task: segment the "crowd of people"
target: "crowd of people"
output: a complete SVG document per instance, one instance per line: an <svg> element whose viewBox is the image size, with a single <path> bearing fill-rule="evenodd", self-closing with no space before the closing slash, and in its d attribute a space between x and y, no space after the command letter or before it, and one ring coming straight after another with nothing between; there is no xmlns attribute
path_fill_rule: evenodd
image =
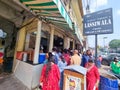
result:
<svg viewBox="0 0 120 90"><path fill-rule="evenodd" d="M84 53L81 55L82 54L77 51L79 50L71 50L73 51L65 49L63 51L59 51L55 46L52 50L52 52L46 53L46 60L44 62L44 66L43 66L40 78L40 88L42 88L42 90L62 90L63 88L63 77L64 67L71 65L78 65L83 67L87 69L86 79L87 84L86 86L87 90L98 90L99 80L100 82L100 76L98 70L98 69L94 63L94 59L92 55L90 50L88 50Z"/></svg>

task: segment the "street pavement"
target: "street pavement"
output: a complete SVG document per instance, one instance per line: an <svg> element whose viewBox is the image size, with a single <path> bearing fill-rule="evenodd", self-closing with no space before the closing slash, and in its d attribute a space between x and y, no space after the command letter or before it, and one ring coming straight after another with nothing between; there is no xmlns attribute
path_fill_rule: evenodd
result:
<svg viewBox="0 0 120 90"><path fill-rule="evenodd" d="M0 76L0 90L30 90L25 86L12 74L10 75L4 76Z"/></svg>
<svg viewBox="0 0 120 90"><path fill-rule="evenodd" d="M5 75L3 74L2 76L0 75L0 90L30 90L26 86L22 84L22 82L20 81L14 76L14 74L8 74L8 75ZM106 75L110 75L113 76L113 74L110 72L111 71L111 68L109 66L104 66L102 65L102 67L101 68L99 68L99 71L101 75L105 75L106 76ZM120 86L120 79L117 78L118 81ZM33 90L39 90L38 88ZM107 74L105 75L105 74Z"/></svg>

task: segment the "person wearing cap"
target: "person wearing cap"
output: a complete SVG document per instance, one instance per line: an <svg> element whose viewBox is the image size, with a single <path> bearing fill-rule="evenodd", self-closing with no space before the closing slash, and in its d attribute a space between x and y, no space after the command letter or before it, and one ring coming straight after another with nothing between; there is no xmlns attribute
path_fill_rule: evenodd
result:
<svg viewBox="0 0 120 90"><path fill-rule="evenodd" d="M87 79L87 90L98 90L99 80L100 82L100 76L98 70L99 69L95 66L93 58L90 58L88 61L88 63L86 63L85 68L87 68L86 81Z"/></svg>

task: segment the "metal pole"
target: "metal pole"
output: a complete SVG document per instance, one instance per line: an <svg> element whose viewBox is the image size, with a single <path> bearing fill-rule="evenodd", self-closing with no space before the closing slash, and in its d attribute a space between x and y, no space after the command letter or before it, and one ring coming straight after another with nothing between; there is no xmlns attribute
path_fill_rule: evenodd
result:
<svg viewBox="0 0 120 90"><path fill-rule="evenodd" d="M105 48L105 39L103 37L103 48Z"/></svg>
<svg viewBox="0 0 120 90"><path fill-rule="evenodd" d="M97 60L97 34L95 34L95 60Z"/></svg>
<svg viewBox="0 0 120 90"><path fill-rule="evenodd" d="M90 12L90 2L89 4L90 0L86 0L87 5L86 6L86 14L89 14ZM88 43L88 36L86 36L86 49L87 51L89 46Z"/></svg>
<svg viewBox="0 0 120 90"><path fill-rule="evenodd" d="M107 39L107 37L103 37L104 43L104 50L106 45L105 43L105 39Z"/></svg>

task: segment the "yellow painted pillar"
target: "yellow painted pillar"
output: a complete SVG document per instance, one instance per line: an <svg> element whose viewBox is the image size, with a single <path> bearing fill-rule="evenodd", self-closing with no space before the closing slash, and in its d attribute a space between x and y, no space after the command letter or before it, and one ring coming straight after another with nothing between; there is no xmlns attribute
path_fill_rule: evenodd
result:
<svg viewBox="0 0 120 90"><path fill-rule="evenodd" d="M39 51L41 39L41 33L42 25L42 21L40 21L38 20L37 35L36 38L35 48L34 55L34 59L33 64L38 64L39 55Z"/></svg>
<svg viewBox="0 0 120 90"><path fill-rule="evenodd" d="M64 49L69 49L70 47L70 38L68 37L64 37Z"/></svg>
<svg viewBox="0 0 120 90"><path fill-rule="evenodd" d="M23 51L24 47L24 43L26 35L26 31L24 26L18 33L18 39L16 43L17 43L17 51Z"/></svg>
<svg viewBox="0 0 120 90"><path fill-rule="evenodd" d="M26 52L29 48L30 37L30 33L28 33L26 35L25 46L25 50Z"/></svg>
<svg viewBox="0 0 120 90"><path fill-rule="evenodd" d="M73 38L73 49L75 49L75 40Z"/></svg>
<svg viewBox="0 0 120 90"><path fill-rule="evenodd" d="M15 54L14 55L13 66L12 70L14 71L16 64L16 52L19 51L23 51L24 47L24 43L26 35L26 27L22 27L24 28L20 29L17 36L18 36L16 42Z"/></svg>
<svg viewBox="0 0 120 90"><path fill-rule="evenodd" d="M49 43L50 41L49 48L49 52L51 52L53 47L54 39L54 26L53 25L49 25L51 26L51 28L50 32L51 30L50 35L50 40Z"/></svg>

